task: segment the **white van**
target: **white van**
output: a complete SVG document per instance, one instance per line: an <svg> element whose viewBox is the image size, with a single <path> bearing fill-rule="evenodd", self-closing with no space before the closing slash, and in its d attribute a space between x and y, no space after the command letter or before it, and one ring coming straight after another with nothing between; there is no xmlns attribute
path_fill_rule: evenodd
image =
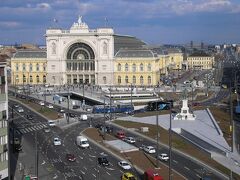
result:
<svg viewBox="0 0 240 180"><path fill-rule="evenodd" d="M80 119L79 120L83 121L87 121L88 118L86 114L81 114Z"/></svg>
<svg viewBox="0 0 240 180"><path fill-rule="evenodd" d="M89 143L87 138L83 136L77 136L76 139L76 143L79 147L84 148L88 148L89 147Z"/></svg>

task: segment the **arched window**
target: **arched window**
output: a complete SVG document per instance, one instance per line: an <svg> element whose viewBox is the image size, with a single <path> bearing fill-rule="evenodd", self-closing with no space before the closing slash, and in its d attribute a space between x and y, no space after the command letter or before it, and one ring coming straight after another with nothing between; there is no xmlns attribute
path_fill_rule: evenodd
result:
<svg viewBox="0 0 240 180"><path fill-rule="evenodd" d="M30 75L30 83L32 83L33 82L32 75Z"/></svg>
<svg viewBox="0 0 240 180"><path fill-rule="evenodd" d="M118 67L118 71L121 71L121 64L119 62Z"/></svg>
<svg viewBox="0 0 240 180"><path fill-rule="evenodd" d="M148 71L151 71L151 64L149 62L148 67Z"/></svg>
<svg viewBox="0 0 240 180"><path fill-rule="evenodd" d="M27 82L26 81L26 77L27 76L23 75L23 83Z"/></svg>
<svg viewBox="0 0 240 180"><path fill-rule="evenodd" d="M56 45L54 41L52 44L52 54L56 54Z"/></svg>
<svg viewBox="0 0 240 180"><path fill-rule="evenodd" d="M105 75L103 78L103 83L106 84L107 83L107 79Z"/></svg>
<svg viewBox="0 0 240 180"><path fill-rule="evenodd" d="M143 85L144 81L143 76L140 76L140 84Z"/></svg>
<svg viewBox="0 0 240 180"><path fill-rule="evenodd" d="M127 85L128 81L128 76L125 76L125 82Z"/></svg>
<svg viewBox="0 0 240 180"><path fill-rule="evenodd" d="M118 76L118 84L121 84L121 76Z"/></svg>
<svg viewBox="0 0 240 180"><path fill-rule="evenodd" d="M43 83L46 83L46 75L43 75Z"/></svg>
<svg viewBox="0 0 240 180"><path fill-rule="evenodd" d="M133 76L132 82L134 83L132 84L136 84L136 76Z"/></svg>
<svg viewBox="0 0 240 180"><path fill-rule="evenodd" d="M125 71L128 72L128 64L126 62L125 67Z"/></svg>
<svg viewBox="0 0 240 180"><path fill-rule="evenodd" d="M132 66L132 71L135 72L136 72L136 66L135 62Z"/></svg>
<svg viewBox="0 0 240 180"><path fill-rule="evenodd" d="M26 67L25 63L23 63L22 68L23 71L26 71Z"/></svg>
<svg viewBox="0 0 240 180"><path fill-rule="evenodd" d="M107 49L108 47L106 42L104 42L103 45L103 54L106 55L107 53Z"/></svg>
<svg viewBox="0 0 240 180"><path fill-rule="evenodd" d="M148 76L148 85L151 85L151 76Z"/></svg>
<svg viewBox="0 0 240 180"><path fill-rule="evenodd" d="M140 65L140 71L144 71L144 67L142 63Z"/></svg>
<svg viewBox="0 0 240 180"><path fill-rule="evenodd" d="M16 71L20 70L19 69L19 66L17 62L16 64Z"/></svg>
<svg viewBox="0 0 240 180"><path fill-rule="evenodd" d="M46 63L44 63L43 66L43 71L46 71Z"/></svg>
<svg viewBox="0 0 240 180"><path fill-rule="evenodd" d="M37 83L39 83L40 82L39 77L39 75L37 75L36 78Z"/></svg>
<svg viewBox="0 0 240 180"><path fill-rule="evenodd" d="M29 69L30 73L32 70L32 64L30 62Z"/></svg>
<svg viewBox="0 0 240 180"><path fill-rule="evenodd" d="M37 62L36 67L36 71L39 71L39 64Z"/></svg>

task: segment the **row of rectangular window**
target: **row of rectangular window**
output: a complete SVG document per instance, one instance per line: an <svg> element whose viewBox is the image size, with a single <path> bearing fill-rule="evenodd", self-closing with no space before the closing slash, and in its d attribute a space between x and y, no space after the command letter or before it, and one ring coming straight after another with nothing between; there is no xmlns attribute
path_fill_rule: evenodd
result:
<svg viewBox="0 0 240 180"><path fill-rule="evenodd" d="M91 71L95 70L95 66L94 62L82 62L78 63L67 63L67 70L91 70Z"/></svg>
<svg viewBox="0 0 240 180"><path fill-rule="evenodd" d="M137 71L137 67L136 64L133 64L132 67L132 71L135 72ZM126 72L129 71L129 66L126 62L125 66L125 70ZM123 70L122 69L122 65L120 64L118 64L117 69L119 71ZM144 71L144 65L142 64L140 64L140 68L139 66L140 71ZM151 64L148 64L147 69L149 71L151 71L152 68L150 67L152 67Z"/></svg>
<svg viewBox="0 0 240 180"><path fill-rule="evenodd" d="M0 153L0 162L3 162L8 160L8 152L2 152L4 153Z"/></svg>
<svg viewBox="0 0 240 180"><path fill-rule="evenodd" d="M151 76L148 76L147 81L147 82L150 86L151 82L152 84L152 80ZM144 84L144 80L143 76L140 76L139 80L140 84ZM133 76L132 79L132 83L135 84L136 84L136 79L137 81L136 76ZM122 79L121 76L118 76L118 84L121 84L122 83ZM129 77L127 76L125 76L125 83L129 83Z"/></svg>
<svg viewBox="0 0 240 180"><path fill-rule="evenodd" d="M26 71L26 65L24 64L22 64L22 71ZM39 71L40 70L40 66L38 63L36 66L36 71ZM30 71L33 71L33 67L30 63L29 68L28 70ZM16 64L16 71L19 71L19 66L20 65ZM43 71L46 71L46 66L47 65L43 64Z"/></svg>
<svg viewBox="0 0 240 180"><path fill-rule="evenodd" d="M6 135L2 136L0 136L0 145L7 144L8 140L8 136Z"/></svg>

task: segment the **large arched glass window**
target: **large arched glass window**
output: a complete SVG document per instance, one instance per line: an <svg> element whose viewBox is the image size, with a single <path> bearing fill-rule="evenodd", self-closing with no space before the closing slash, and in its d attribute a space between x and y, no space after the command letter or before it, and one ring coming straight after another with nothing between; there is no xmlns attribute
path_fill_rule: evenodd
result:
<svg viewBox="0 0 240 180"><path fill-rule="evenodd" d="M142 63L140 65L140 71L144 71L144 67Z"/></svg>
<svg viewBox="0 0 240 180"><path fill-rule="evenodd" d="M136 76L133 76L132 82L134 83L132 84L136 84Z"/></svg>
<svg viewBox="0 0 240 180"><path fill-rule="evenodd" d="M135 72L136 72L136 66L135 62L132 66L132 71Z"/></svg>
<svg viewBox="0 0 240 180"><path fill-rule="evenodd" d="M125 82L127 85L128 81L128 76L125 76Z"/></svg>
<svg viewBox="0 0 240 180"><path fill-rule="evenodd" d="M144 81L143 76L140 76L140 84L143 85Z"/></svg>
<svg viewBox="0 0 240 180"><path fill-rule="evenodd" d="M148 71L151 71L151 64L149 62L148 67Z"/></svg>
<svg viewBox="0 0 240 180"><path fill-rule="evenodd" d="M118 71L121 71L121 64L119 62L118 67Z"/></svg>
<svg viewBox="0 0 240 180"><path fill-rule="evenodd" d="M118 84L121 84L121 76L118 76Z"/></svg>
<svg viewBox="0 0 240 180"><path fill-rule="evenodd" d="M26 71L26 67L25 63L23 63L22 68L23 71Z"/></svg>
<svg viewBox="0 0 240 180"><path fill-rule="evenodd" d="M148 76L148 85L151 85L151 76Z"/></svg>
<svg viewBox="0 0 240 180"><path fill-rule="evenodd" d="M125 71L128 72L128 64L126 62L125 67Z"/></svg>
<svg viewBox="0 0 240 180"><path fill-rule="evenodd" d="M32 75L30 75L30 83L34 82L33 81Z"/></svg>

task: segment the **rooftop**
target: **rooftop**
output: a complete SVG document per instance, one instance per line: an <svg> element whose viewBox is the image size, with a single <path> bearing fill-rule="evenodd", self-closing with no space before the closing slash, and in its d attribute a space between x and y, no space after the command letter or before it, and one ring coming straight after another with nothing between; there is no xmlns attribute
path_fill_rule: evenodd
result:
<svg viewBox="0 0 240 180"><path fill-rule="evenodd" d="M14 58L47 58L47 56L46 51L40 50L21 50L17 51L13 57Z"/></svg>
<svg viewBox="0 0 240 180"><path fill-rule="evenodd" d="M115 57L119 57L122 58L126 57L130 57L134 58L135 57L150 58L156 57L156 54L152 53L154 52L148 49L126 49L128 48L124 49L123 48L121 49L116 53Z"/></svg>
<svg viewBox="0 0 240 180"><path fill-rule="evenodd" d="M199 51L195 52L188 56L191 57L211 57L211 56L203 51Z"/></svg>

